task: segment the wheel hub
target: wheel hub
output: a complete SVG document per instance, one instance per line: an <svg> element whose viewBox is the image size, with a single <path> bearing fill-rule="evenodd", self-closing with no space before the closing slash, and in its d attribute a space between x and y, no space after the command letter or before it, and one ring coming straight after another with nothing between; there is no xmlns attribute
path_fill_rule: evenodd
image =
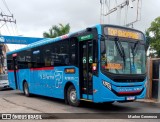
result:
<svg viewBox="0 0 160 122"><path fill-rule="evenodd" d="M73 89L70 93L70 98L71 102L75 103L76 101L76 91L74 90Z"/></svg>

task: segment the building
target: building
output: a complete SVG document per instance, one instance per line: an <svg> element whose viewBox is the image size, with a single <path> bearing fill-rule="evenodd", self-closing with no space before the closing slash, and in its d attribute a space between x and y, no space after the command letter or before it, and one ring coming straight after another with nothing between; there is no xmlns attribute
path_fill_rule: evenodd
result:
<svg viewBox="0 0 160 122"><path fill-rule="evenodd" d="M0 44L0 74L5 74L7 71L7 67L6 58L6 54L9 50L8 46L4 44Z"/></svg>

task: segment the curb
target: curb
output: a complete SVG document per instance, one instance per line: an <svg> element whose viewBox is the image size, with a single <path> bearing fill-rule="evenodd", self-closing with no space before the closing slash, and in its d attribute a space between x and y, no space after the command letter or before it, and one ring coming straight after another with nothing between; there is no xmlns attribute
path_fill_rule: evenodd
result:
<svg viewBox="0 0 160 122"><path fill-rule="evenodd" d="M141 100L136 100L136 102L140 102L151 103L160 104L160 102L157 101L152 99L139 99Z"/></svg>

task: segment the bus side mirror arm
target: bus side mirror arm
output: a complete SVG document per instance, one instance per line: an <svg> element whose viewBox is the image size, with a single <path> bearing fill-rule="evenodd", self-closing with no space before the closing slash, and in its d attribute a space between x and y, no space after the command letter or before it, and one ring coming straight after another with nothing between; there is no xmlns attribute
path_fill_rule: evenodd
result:
<svg viewBox="0 0 160 122"><path fill-rule="evenodd" d="M101 40L100 43L101 41L100 46L101 55L102 54L106 53L106 51L105 40Z"/></svg>

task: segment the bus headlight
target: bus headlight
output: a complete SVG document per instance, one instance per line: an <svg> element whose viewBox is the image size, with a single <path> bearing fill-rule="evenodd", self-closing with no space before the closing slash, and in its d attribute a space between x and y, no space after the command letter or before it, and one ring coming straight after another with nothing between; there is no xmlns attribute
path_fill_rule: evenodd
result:
<svg viewBox="0 0 160 122"><path fill-rule="evenodd" d="M103 80L102 79L102 84L106 87L111 90L111 84Z"/></svg>

